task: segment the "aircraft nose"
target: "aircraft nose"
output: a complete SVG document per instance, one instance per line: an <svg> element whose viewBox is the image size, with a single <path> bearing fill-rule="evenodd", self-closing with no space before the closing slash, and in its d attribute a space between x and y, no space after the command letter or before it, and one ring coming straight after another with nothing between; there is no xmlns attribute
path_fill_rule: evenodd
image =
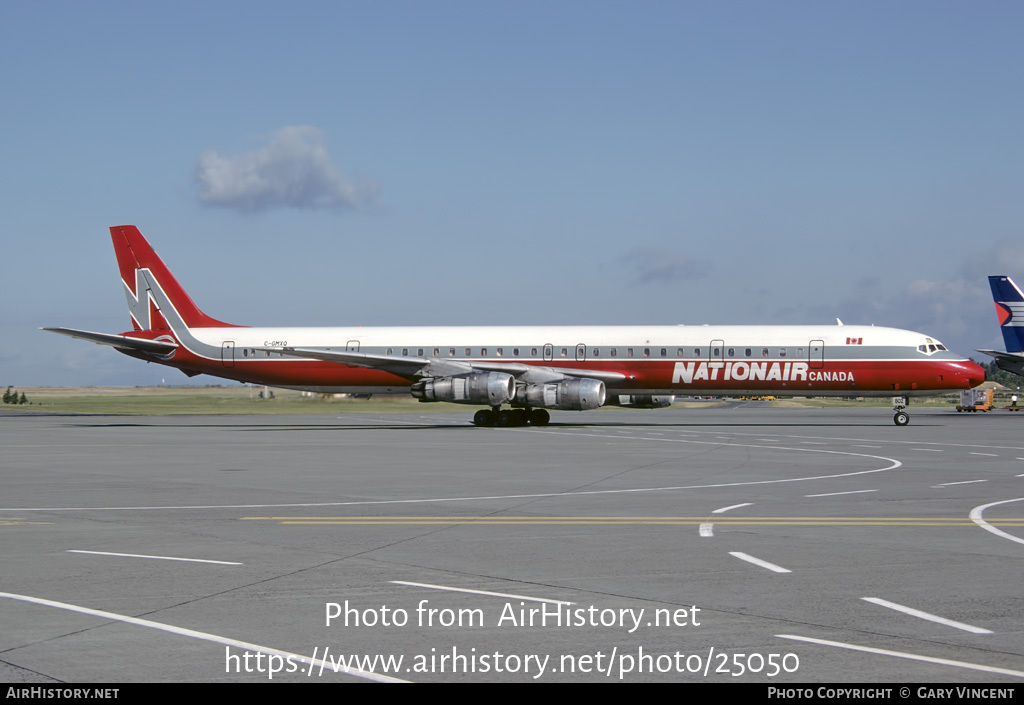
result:
<svg viewBox="0 0 1024 705"><path fill-rule="evenodd" d="M965 365L965 375L967 376L969 385L972 388L981 384L985 381L986 375L984 368L977 364L969 361Z"/></svg>

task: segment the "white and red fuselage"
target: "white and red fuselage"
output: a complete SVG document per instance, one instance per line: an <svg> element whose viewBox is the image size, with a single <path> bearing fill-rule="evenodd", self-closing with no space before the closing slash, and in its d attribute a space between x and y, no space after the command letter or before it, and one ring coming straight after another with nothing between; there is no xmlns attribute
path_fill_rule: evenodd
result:
<svg viewBox="0 0 1024 705"><path fill-rule="evenodd" d="M572 370L600 370L622 374L622 380L606 383L608 394L736 395L773 393L798 395L909 396L974 387L985 378L976 364L948 351L925 335L889 327L835 326L623 326L508 327L194 328L166 364L190 371L267 385L330 392L406 392L413 381L382 370L313 359L298 359L283 355L274 348L317 348L385 357L436 358L469 363L516 364Z"/></svg>
<svg viewBox="0 0 1024 705"><path fill-rule="evenodd" d="M264 328L230 325L207 316L194 303L135 226L118 226L110 228L134 330L116 335L61 328L54 331L108 345L134 357L175 367L190 375L203 373L249 383L324 392L375 393L407 391L425 401L483 404L497 413L503 403L521 409L592 409L607 403L640 406L660 406L677 395L753 395L912 396L972 388L984 380L984 370L922 333L876 326L601 326ZM547 424L547 412L541 417L520 417Z"/></svg>

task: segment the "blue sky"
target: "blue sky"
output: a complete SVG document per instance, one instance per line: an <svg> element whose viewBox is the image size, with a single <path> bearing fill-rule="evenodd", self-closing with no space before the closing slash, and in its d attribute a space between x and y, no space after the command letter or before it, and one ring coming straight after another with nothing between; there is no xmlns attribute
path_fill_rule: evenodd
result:
<svg viewBox="0 0 1024 705"><path fill-rule="evenodd" d="M407 2L50 2L0 3L0 113L7 137L0 144L0 235L4 276L0 278L0 385L184 384L182 374L36 329L56 325L119 333L130 326L106 228L127 223L138 225L202 308L217 318L252 325L736 323L871 323L924 331L966 356L979 347L1002 348L985 276L1006 273L1024 282L1024 128L1024 4L1006 2Z"/></svg>

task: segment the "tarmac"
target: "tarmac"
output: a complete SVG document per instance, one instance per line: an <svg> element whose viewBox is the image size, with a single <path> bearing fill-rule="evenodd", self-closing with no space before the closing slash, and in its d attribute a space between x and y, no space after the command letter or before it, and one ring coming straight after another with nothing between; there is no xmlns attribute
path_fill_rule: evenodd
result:
<svg viewBox="0 0 1024 705"><path fill-rule="evenodd" d="M554 412L547 428L476 428L470 423L473 412L251 417L136 417L4 414L0 490L0 682L11 684L174 682L727 682L786 686L796 683L920 683L1011 684L1024 682L1024 417L1011 413L959 414L950 409L911 409L911 425L896 428L887 409L777 410L760 403L733 403L717 408Z"/></svg>

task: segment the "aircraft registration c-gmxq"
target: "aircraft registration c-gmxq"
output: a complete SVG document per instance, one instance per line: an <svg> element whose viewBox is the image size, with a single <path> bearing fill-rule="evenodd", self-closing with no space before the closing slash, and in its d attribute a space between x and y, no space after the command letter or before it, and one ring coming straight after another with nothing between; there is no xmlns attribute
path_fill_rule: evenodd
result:
<svg viewBox="0 0 1024 705"><path fill-rule="evenodd" d="M669 406L677 395L735 395L894 396L894 423L905 426L910 420L905 410L909 397L970 388L984 382L984 370L922 333L875 326L702 326L387 327L277 328L236 326L216 320L200 310L135 226L112 226L110 230L134 329L118 335L63 328L43 329L111 346L128 356L181 369L187 375L205 374L249 383L329 393L409 393L424 402L442 401L483 406L472 419L477 426L547 425L550 410L590 410L607 404L648 408Z"/></svg>

